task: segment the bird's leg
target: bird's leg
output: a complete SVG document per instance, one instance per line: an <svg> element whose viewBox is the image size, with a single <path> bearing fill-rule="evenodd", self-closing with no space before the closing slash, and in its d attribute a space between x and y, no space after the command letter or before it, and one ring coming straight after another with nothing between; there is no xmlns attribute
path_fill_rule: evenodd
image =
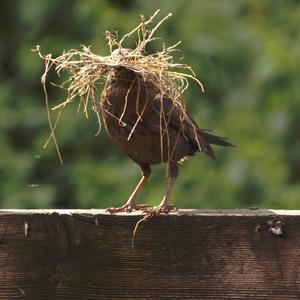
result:
<svg viewBox="0 0 300 300"><path fill-rule="evenodd" d="M126 206L130 209L138 209L143 208L149 206L147 205L137 205L136 203L136 199L138 195L143 188L145 183L149 177L151 172L151 169L149 165L140 165L142 172L142 177L140 181L129 198L125 205Z"/></svg>
<svg viewBox="0 0 300 300"><path fill-rule="evenodd" d="M123 206L116 208L110 208L106 210L112 213L121 212L125 212L123 211L129 212L133 210L137 210L149 207L149 205L137 205L136 203L136 199L139 193L143 188L145 183L149 177L151 172L151 169L149 165L140 164L140 166L142 173L142 177L138 184L131 195L128 200Z"/></svg>
<svg viewBox="0 0 300 300"><path fill-rule="evenodd" d="M169 202L169 198L172 190L177 178L179 172L177 163L170 163L169 166L169 172L167 184L166 192L164 197L159 206L155 208L155 211L158 213L167 213L172 210L177 208L176 207L175 204L170 204Z"/></svg>

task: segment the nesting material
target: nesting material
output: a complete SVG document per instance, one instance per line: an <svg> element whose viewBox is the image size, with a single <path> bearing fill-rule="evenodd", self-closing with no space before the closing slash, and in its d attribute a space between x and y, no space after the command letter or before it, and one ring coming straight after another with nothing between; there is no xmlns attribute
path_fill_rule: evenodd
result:
<svg viewBox="0 0 300 300"><path fill-rule="evenodd" d="M152 81L159 89L162 95L166 95L173 101L176 106L180 106L184 110L185 106L182 95L184 91L188 88L190 79L196 81L199 85L202 91L204 90L200 81L196 78L194 73L190 66L182 63L176 63L173 59L173 54L177 49L179 42L171 46L166 46L162 40L161 50L151 54L147 54L146 50L146 46L153 41L158 39L155 35L157 31L164 22L172 16L169 14L155 23L154 21L160 11L158 9L151 17L145 20L144 16L141 16L141 21L139 25L120 39L118 38L117 34L107 31L106 36L107 43L111 54L107 56L100 56L95 54L91 51L91 47L82 46L81 50L73 50L66 51L57 58L53 58L51 54L43 55L40 50L39 46L34 49L45 62L45 71L41 78L44 91L51 134L44 146L46 147L49 141L53 139L59 158L62 164L62 159L55 136L55 131L59 122L61 115L66 107L76 101L78 105L78 111L83 110L87 118L91 109L97 115L100 132L101 126L101 122L97 98L98 98L97 85L100 82L105 82L109 73L113 68L124 67L138 73L143 80ZM56 120L52 122L50 111L46 86L48 72L53 67L59 76L62 71L66 71L68 75L68 79L59 85L53 84L65 90L67 94L66 100L58 105L50 109L59 111ZM135 36L137 37L136 47L127 55L116 55L116 49L123 49L125 42Z"/></svg>

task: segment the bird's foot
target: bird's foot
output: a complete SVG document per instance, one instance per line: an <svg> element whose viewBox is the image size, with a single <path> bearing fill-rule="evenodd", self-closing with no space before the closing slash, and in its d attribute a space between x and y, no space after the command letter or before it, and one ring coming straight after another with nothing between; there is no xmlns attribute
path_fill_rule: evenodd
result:
<svg viewBox="0 0 300 300"><path fill-rule="evenodd" d="M135 210L138 210L145 211L152 207L151 206L147 204L141 204L139 205L135 204L127 203L123 205L123 206L115 208L116 207L109 208L105 210L112 214L122 212L131 212Z"/></svg>
<svg viewBox="0 0 300 300"><path fill-rule="evenodd" d="M170 211L175 210L177 209L175 204L160 204L160 205L153 208L150 212L153 216L155 215L164 214L168 214Z"/></svg>

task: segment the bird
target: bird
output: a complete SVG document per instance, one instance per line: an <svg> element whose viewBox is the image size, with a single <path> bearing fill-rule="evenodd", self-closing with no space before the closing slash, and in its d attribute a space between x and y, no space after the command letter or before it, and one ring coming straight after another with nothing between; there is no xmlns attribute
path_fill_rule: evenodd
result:
<svg viewBox="0 0 300 300"><path fill-rule="evenodd" d="M139 73L132 69L119 65L110 69L100 99L100 110L106 130L112 142L141 168L142 177L127 201L123 206L107 209L110 213L125 212L143 209L148 205L138 205L135 200L143 188L151 173L151 166L163 163L167 164L168 172L167 184L164 196L159 205L154 208L156 213L168 213L177 207L170 203L170 195L179 173L179 164L189 156L193 156L197 152L203 152L213 159L217 158L211 145L226 146L234 146L225 138L215 135L208 130L200 129L196 123L179 103L173 101L166 93L162 92L155 82L146 79ZM119 60L128 57L132 50L124 47L113 51L111 55Z"/></svg>

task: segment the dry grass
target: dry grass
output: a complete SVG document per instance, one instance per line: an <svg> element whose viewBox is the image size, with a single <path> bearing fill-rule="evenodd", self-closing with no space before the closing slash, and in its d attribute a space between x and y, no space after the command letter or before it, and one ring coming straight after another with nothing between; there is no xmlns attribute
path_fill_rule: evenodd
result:
<svg viewBox="0 0 300 300"><path fill-rule="evenodd" d="M61 115L66 107L77 99L78 103L78 111L82 109L88 118L88 112L91 108L97 116L99 124L99 132L101 128L101 123L97 101L97 91L96 84L107 79L110 70L116 67L122 66L132 70L140 75L143 80L151 81L158 87L162 95L168 95L177 106L185 107L181 96L189 85L189 79L196 80L203 92L203 87L200 81L196 78L194 73L190 66L180 63L173 62L173 54L180 42L168 47L162 41L162 49L154 54L146 55L146 46L151 42L159 38L154 35L159 28L171 15L170 13L154 24L154 18L158 16L159 10L157 10L151 17L145 20L144 16L141 16L141 23L135 28L120 39L118 39L117 35L110 32L106 32L106 38L110 51L110 56L98 56L91 51L90 47L82 46L82 50L70 50L54 59L51 54L43 55L40 51L39 45L34 49L45 62L45 71L41 78L44 91L51 134L44 146L45 148L49 141L53 139L61 164L62 159L55 136L55 131L59 122ZM47 74L53 66L58 75L63 71L67 71L69 76L67 80L60 85L53 84L67 91L67 99L51 109L59 111L56 119L53 124L51 117L46 86ZM125 41L132 38L132 36L137 36L137 40L136 47L127 55L115 55L114 49L122 49Z"/></svg>

